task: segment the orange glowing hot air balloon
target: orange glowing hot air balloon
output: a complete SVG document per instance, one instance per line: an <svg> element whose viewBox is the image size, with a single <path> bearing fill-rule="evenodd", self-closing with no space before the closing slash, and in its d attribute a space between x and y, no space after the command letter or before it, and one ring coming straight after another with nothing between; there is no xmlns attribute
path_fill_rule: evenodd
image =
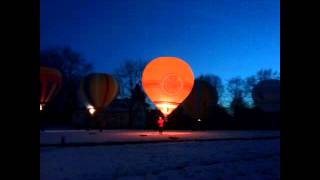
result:
<svg viewBox="0 0 320 180"><path fill-rule="evenodd" d="M178 58L174 57L158 57L147 64L143 72L142 77L142 83L144 90L148 96L154 104L163 114L166 117L182 103L184 99L188 96L192 89L194 82L194 78L192 70L186 62Z"/></svg>

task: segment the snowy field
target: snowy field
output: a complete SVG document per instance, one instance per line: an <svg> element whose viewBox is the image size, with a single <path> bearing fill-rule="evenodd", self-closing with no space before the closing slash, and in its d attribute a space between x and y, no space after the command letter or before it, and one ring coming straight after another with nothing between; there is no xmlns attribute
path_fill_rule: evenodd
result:
<svg viewBox="0 0 320 180"><path fill-rule="evenodd" d="M280 179L280 139L260 139L250 140L239 140L203 141L154 143L142 144L109 145L97 146L69 147L40 147L40 174L41 180L107 180L111 179L124 180L146 179L155 180L176 180L184 179L215 180L273 180Z"/></svg>
<svg viewBox="0 0 320 180"><path fill-rule="evenodd" d="M65 145L80 144L85 144L89 145L100 144L114 144L137 143L156 142L179 141L206 140L225 140L232 139L236 140L240 139L269 138L280 137L280 131L165 131L161 136L157 131L153 130L105 130L102 132L95 130L85 131L87 130L52 130L48 131L44 131L40 132L40 145L44 146L53 145L60 145L63 139Z"/></svg>

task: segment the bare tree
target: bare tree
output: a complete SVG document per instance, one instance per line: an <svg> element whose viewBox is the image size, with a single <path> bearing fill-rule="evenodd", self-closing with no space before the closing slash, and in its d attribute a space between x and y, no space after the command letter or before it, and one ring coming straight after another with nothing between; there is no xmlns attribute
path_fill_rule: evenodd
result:
<svg viewBox="0 0 320 180"><path fill-rule="evenodd" d="M254 86L259 82L263 80L272 79L280 79L280 73L271 69L261 69L254 75L247 77L244 81L244 97L249 104L250 105L254 105L251 103L253 103L251 93Z"/></svg>
<svg viewBox="0 0 320 180"><path fill-rule="evenodd" d="M245 81L239 77L237 77L230 79L228 82L228 88L227 86L228 91L232 98L237 98L235 97L243 96L244 93Z"/></svg>
<svg viewBox="0 0 320 180"><path fill-rule="evenodd" d="M244 90L246 94L252 93L251 92L253 87L257 84L257 80L256 76L250 76L245 79Z"/></svg>
<svg viewBox="0 0 320 180"><path fill-rule="evenodd" d="M244 99L245 85L245 80L244 80L239 77L237 77L230 79L228 82L228 91L232 100L230 104L230 110L234 113L247 107L247 104Z"/></svg>
<svg viewBox="0 0 320 180"><path fill-rule="evenodd" d="M117 79L119 83L120 91L120 97L130 97L132 92L137 84L141 85L141 79L143 70L146 64L146 62L142 60L126 59L117 69L116 67L114 74Z"/></svg>
<svg viewBox="0 0 320 180"><path fill-rule="evenodd" d="M260 81L270 79L280 79L280 73L276 71L274 71L271 69L262 69L258 71L256 75L257 80Z"/></svg>
<svg viewBox="0 0 320 180"><path fill-rule="evenodd" d="M252 106L253 104L253 100L251 94L253 93L251 93L253 88L257 83L257 77L253 75L254 76L251 76L247 77L244 81L244 98L247 102L249 106Z"/></svg>
<svg viewBox="0 0 320 180"><path fill-rule="evenodd" d="M237 95L239 96L235 96L231 102L230 104L230 108L234 114L237 111L241 110L247 107L247 103L245 101L243 96L241 95Z"/></svg>
<svg viewBox="0 0 320 180"><path fill-rule="evenodd" d="M144 92L140 89L142 84L141 81L142 73L146 64L146 62L139 59L138 60L134 59L126 59L122 64L121 63L117 69L116 67L114 74L118 81L119 85L119 96L122 98L129 98L130 103L129 104L129 121L128 126L129 128L133 128L134 121L135 109L134 107L136 103L138 90L141 90L140 96L144 95L143 97L145 98L145 96ZM145 106L144 102L142 105Z"/></svg>
<svg viewBox="0 0 320 180"><path fill-rule="evenodd" d="M53 48L47 49L40 51L40 65L44 66L51 67L58 69L62 74L63 75L63 79L68 81L78 79L85 75L92 70L92 65L82 58L80 54L77 52L68 47L62 47L64 48L57 47L59 48Z"/></svg>

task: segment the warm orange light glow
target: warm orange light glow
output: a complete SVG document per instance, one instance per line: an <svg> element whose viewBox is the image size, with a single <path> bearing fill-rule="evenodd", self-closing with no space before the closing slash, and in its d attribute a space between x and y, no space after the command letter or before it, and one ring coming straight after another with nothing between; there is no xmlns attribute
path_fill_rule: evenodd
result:
<svg viewBox="0 0 320 180"><path fill-rule="evenodd" d="M175 57L160 57L151 61L145 68L143 72L142 79L142 84L145 91L148 96L159 110L165 115L163 116L168 116L178 105L182 103L184 99L188 96L192 89L194 82L194 78L193 73L191 69L187 63L180 59Z"/></svg>
<svg viewBox="0 0 320 180"><path fill-rule="evenodd" d="M171 114L172 111L177 108L178 105L176 104L171 104L167 102L163 102L165 103L155 103L156 107L166 116L169 116L167 115Z"/></svg>
<svg viewBox="0 0 320 180"><path fill-rule="evenodd" d="M94 107L90 105L88 105L87 108L90 114L93 115L95 112L96 111Z"/></svg>
<svg viewBox="0 0 320 180"><path fill-rule="evenodd" d="M40 103L40 111L44 110L43 109L43 107Z"/></svg>

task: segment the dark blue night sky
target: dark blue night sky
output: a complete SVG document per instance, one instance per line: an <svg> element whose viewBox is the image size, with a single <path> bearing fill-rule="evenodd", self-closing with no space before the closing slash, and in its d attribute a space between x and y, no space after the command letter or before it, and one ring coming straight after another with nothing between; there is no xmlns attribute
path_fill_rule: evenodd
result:
<svg viewBox="0 0 320 180"><path fill-rule="evenodd" d="M175 56L183 59L189 63L196 76L205 73L210 73L218 75L224 80L237 76L244 76L252 75L261 68L271 68L280 72L280 0L99 0L41 0L40 38L41 48L60 46L69 46L80 53L94 65L96 71L103 72L112 72L119 63L128 58L150 60L159 56Z"/></svg>

